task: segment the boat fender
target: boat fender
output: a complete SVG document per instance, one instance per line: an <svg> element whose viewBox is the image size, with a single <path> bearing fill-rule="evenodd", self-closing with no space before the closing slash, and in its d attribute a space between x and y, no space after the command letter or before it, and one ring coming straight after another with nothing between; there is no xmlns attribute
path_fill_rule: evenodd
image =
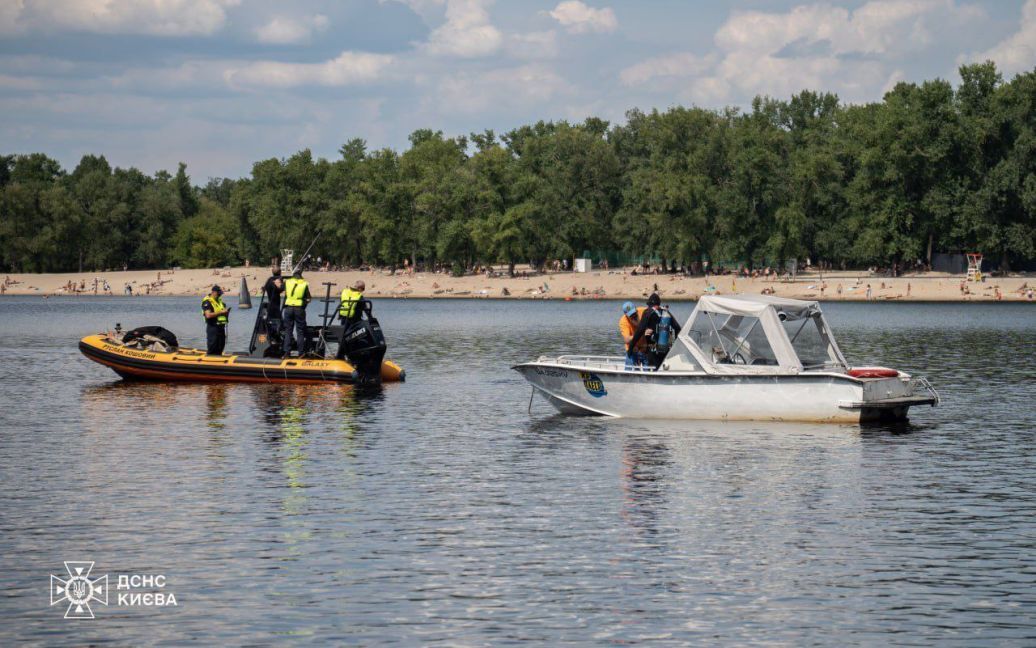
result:
<svg viewBox="0 0 1036 648"><path fill-rule="evenodd" d="M858 378L882 378L895 377L899 376L899 372L894 369L882 367L855 367L848 370L847 375Z"/></svg>

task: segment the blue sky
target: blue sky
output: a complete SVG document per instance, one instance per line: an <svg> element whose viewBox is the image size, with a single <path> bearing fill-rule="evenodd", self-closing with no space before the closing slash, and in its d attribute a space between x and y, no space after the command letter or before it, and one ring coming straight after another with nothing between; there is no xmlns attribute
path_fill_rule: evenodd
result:
<svg viewBox="0 0 1036 648"><path fill-rule="evenodd" d="M135 166L149 174L184 161L196 183L211 177L248 175L252 162L309 148L318 156L334 157L340 144L356 136L373 147L405 148L408 134L418 128L440 129L450 135L492 129L499 133L541 119L581 120L592 115L619 122L630 107L665 109L671 105L746 106L756 94L784 97L804 88L835 92L846 102L874 101L899 80L918 81L939 77L955 80L959 64L992 58L1007 76L1036 68L1036 0L888 0L811 2L779 0L708 2L665 0L325 0L0 0L0 153L46 152L70 168L86 153L104 154L116 166Z"/></svg>

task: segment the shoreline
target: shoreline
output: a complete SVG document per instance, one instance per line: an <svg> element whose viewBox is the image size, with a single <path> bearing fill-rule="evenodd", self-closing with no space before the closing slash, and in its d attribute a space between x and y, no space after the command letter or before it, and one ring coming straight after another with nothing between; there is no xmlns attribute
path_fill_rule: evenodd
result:
<svg viewBox="0 0 1036 648"><path fill-rule="evenodd" d="M639 303L656 290L665 302L693 301L702 295L760 294L772 289L774 296L829 302L897 301L902 302L1035 302L1036 278L1023 275L986 278L984 282L966 282L964 276L930 272L890 278L850 271L820 273L808 271L792 279L753 278L719 275L686 277L682 275L631 274L630 269L532 274L524 267L527 276L509 277L506 273L453 276L446 274L396 271L310 271L306 273L315 301L324 295L324 282L334 282L333 295L361 278L367 285L365 295L373 299L475 299L572 301L595 300L630 300ZM233 268L182 270L136 270L99 273L11 274L0 277L0 296L37 296L202 297L215 284L220 284L227 298L236 299L242 277L246 279L250 293L255 301L270 271L266 268L241 267ZM125 293L128 285L133 295Z"/></svg>
<svg viewBox="0 0 1036 648"><path fill-rule="evenodd" d="M639 306L643 305L641 298L609 296L599 298L521 297L480 296L468 295L457 296L447 295L426 296L422 295L393 296L367 294L372 300L411 301L450 301L526 302L533 301L568 303L594 301L632 301ZM776 296L825 303L899 303L922 304L945 304L1036 303L1036 297L1031 302L1027 299L1009 299L1005 297L1001 300L976 296L972 299L921 299L912 297L908 299L888 298L873 298L869 300L865 298L816 298L779 295ZM185 299L195 295L185 295L165 294L163 295L136 295L132 296L112 295L90 295L88 299L101 298L124 299ZM88 296L28 294L13 294L0 295L0 300L7 298L38 298L45 301L54 298L68 299ZM662 296L662 304L674 304L695 303L699 297L687 297L669 298ZM759 293L740 292L735 294L727 293L716 296L750 295ZM240 310L235 304L228 304Z"/></svg>

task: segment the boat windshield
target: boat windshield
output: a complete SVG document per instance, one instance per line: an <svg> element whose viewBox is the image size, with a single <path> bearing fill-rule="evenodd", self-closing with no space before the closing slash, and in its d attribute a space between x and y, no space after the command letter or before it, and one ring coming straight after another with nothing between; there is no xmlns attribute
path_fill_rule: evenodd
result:
<svg viewBox="0 0 1036 648"><path fill-rule="evenodd" d="M693 352L700 355L700 360L714 367L717 374L741 371L725 365L745 365L747 373L772 373L776 371L835 370L845 367L845 361L817 305L789 300L768 302L702 297L687 330L687 336L697 349Z"/></svg>
<svg viewBox="0 0 1036 648"><path fill-rule="evenodd" d="M784 319L782 323L789 340L804 369L819 369L843 365L838 353L832 344L822 317L818 312L809 316L792 319Z"/></svg>
<svg viewBox="0 0 1036 648"><path fill-rule="evenodd" d="M700 310L691 325L690 336L714 364L777 365L778 361L758 317L715 313Z"/></svg>

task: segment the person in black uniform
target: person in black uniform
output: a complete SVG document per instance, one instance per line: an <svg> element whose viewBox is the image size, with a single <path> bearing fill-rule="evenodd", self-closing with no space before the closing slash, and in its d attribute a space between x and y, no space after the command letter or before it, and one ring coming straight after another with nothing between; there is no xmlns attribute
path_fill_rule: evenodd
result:
<svg viewBox="0 0 1036 648"><path fill-rule="evenodd" d="M647 353L648 361L656 370L660 367L670 349L661 350L656 347L658 329L662 314L661 301L658 293L652 293L647 301L648 309L643 313L636 331L629 344L630 348L635 348L636 343L644 336L649 340L649 348ZM671 340L681 332L681 326L675 317L670 312Z"/></svg>
<svg viewBox="0 0 1036 648"><path fill-rule="evenodd" d="M281 276L281 272L280 268L274 268L271 275L263 286L267 304L267 319L281 320L281 296L284 290L284 282Z"/></svg>
<svg viewBox="0 0 1036 648"><path fill-rule="evenodd" d="M224 304L221 298L223 292L219 285L213 285L209 294L202 300L202 313L206 323L207 345L207 355L222 355L226 342L226 330L230 308Z"/></svg>

